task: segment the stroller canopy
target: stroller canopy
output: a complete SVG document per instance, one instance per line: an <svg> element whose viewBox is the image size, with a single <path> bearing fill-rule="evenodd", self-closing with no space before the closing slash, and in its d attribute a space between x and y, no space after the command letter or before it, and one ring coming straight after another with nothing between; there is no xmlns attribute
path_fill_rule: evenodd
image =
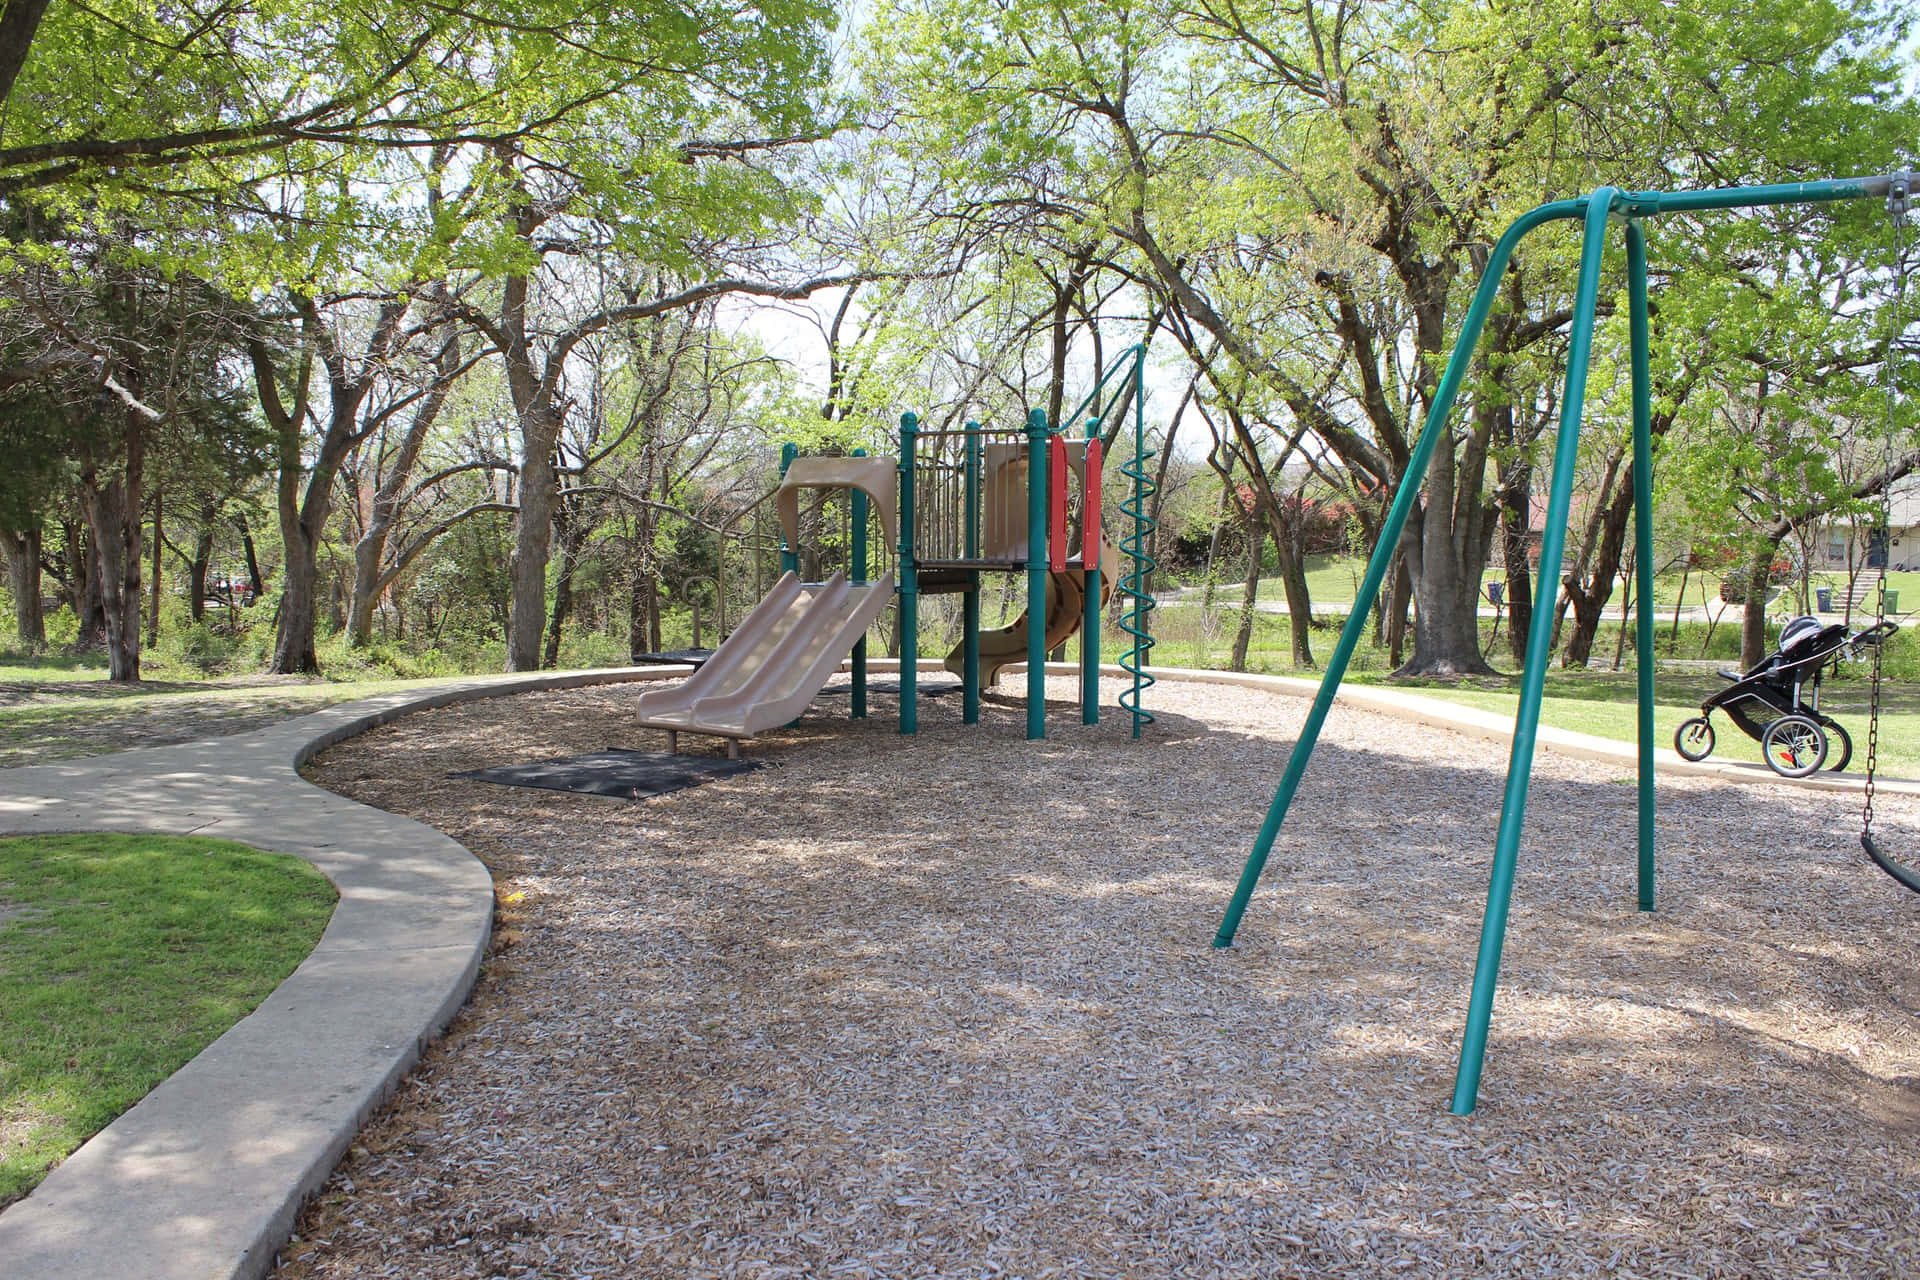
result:
<svg viewBox="0 0 1920 1280"><path fill-rule="evenodd" d="M1807 655L1795 651L1805 647L1825 630L1824 626L1815 616L1801 615L1790 620L1783 626L1775 653L1784 661L1795 661Z"/></svg>

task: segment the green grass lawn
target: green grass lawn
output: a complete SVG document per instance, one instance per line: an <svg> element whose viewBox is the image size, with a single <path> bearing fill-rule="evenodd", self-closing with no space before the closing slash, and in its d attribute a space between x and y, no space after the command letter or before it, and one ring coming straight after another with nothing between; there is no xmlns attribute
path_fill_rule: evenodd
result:
<svg viewBox="0 0 1920 1280"><path fill-rule="evenodd" d="M1569 671L1555 666L1548 671L1541 723L1623 741L1635 740L1637 685L1633 671ZM1888 776L1920 778L1920 680L1912 679L1920 652L1920 628L1907 628L1887 648L1889 673L1883 684L1880 767ZM1155 664L1225 669L1230 656L1238 609L1216 607L1211 618L1195 604L1173 604L1155 613ZM1663 664L1656 674L1656 729L1661 743L1670 746L1678 722L1699 713L1699 703L1726 683L1713 673L1715 665L1737 666L1738 628L1724 625L1716 629L1712 661ZM1823 691L1822 710L1841 722L1856 741L1852 773L1864 769L1868 689L1864 667L1848 665L1845 679L1829 679ZM1509 715L1517 709L1519 679L1505 676L1453 682L1395 682L1394 686ZM1291 666L1288 618L1279 614L1258 614L1248 657L1249 671L1317 679L1322 671ZM1716 715L1714 759L1760 761L1758 746L1724 716ZM1348 681L1385 684L1389 673L1388 652L1363 642L1355 652ZM1705 623L1684 623L1676 653L1689 661L1700 656ZM1317 626L1311 638L1316 659L1324 663L1335 645L1337 630ZM1594 653L1605 661L1614 653L1615 632L1611 623L1596 638ZM1504 631L1496 644L1484 645L1495 666L1511 667ZM1120 652L1117 635L1104 642L1108 653ZM1483 639L1490 635L1491 619L1482 619Z"/></svg>
<svg viewBox="0 0 1920 1280"><path fill-rule="evenodd" d="M1542 724L1631 743L1637 736L1637 685L1633 672L1550 672L1541 711ZM1920 778L1920 691L1907 682L1885 686L1877 767L1887 777ZM1700 700L1726 684L1711 674L1662 671L1656 674L1655 726L1658 744L1669 748L1679 722L1699 714ZM1512 716L1518 707L1518 680L1490 681L1459 684L1397 684L1411 692ZM1854 759L1847 772L1859 775L1865 769L1867 688L1863 681L1828 686L1821 709L1840 722L1854 740ZM1723 714L1713 716L1716 738L1712 759L1761 762L1759 744L1747 737ZM1838 762L1838 744L1831 746L1829 764ZM1361 678L1367 683L1382 683L1378 676Z"/></svg>
<svg viewBox="0 0 1920 1280"><path fill-rule="evenodd" d="M0 1207L26 1194L58 1161L120 1114L255 1007L313 948L330 916L336 895L330 884L303 860L220 841L196 838L90 835L0 839Z"/></svg>

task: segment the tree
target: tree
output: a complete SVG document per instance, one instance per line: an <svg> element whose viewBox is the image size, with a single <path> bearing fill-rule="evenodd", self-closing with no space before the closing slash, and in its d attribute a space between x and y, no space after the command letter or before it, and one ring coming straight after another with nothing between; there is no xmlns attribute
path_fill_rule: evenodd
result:
<svg viewBox="0 0 1920 1280"><path fill-rule="evenodd" d="M454 499L448 482L473 472L511 468L504 457L481 451L424 463L456 384L472 365L462 354L463 331L447 320L418 335L424 342L394 388L400 412L377 415L370 430L357 435L342 469L354 483L356 501L351 509L359 532L353 543L354 567L345 627L351 644L364 647L371 642L374 612L381 598L437 539L458 524L483 512L511 512L514 508L485 494Z"/></svg>
<svg viewBox="0 0 1920 1280"><path fill-rule="evenodd" d="M1622 1L1601 5L1280 6L1059 4L1017 8L989 0L933 0L898 6L886 25L891 90L953 138L977 185L999 184L1002 201L1104 226L1134 249L1137 274L1286 411L1285 436L1303 430L1336 458L1365 515L1391 500L1428 411L1469 280L1495 233L1525 208L1600 184L1669 186L1801 169L1834 158L1821 129L1873 115L1884 129L1900 118L1899 95L1890 93L1886 18L1834 4L1794 10L1721 4L1677 10ZM1408 675L1485 670L1476 628L1479 581L1500 501L1524 529L1527 481L1543 418L1545 362L1522 358L1565 326L1567 241L1536 236L1517 261L1537 287L1509 293L1456 437L1434 455L1424 495L1397 548L1417 610ZM1719 65L1753 69L1738 78L1713 73ZM1403 612L1398 599L1387 609L1390 632ZM1507 481L1489 494L1489 469Z"/></svg>
<svg viewBox="0 0 1920 1280"><path fill-rule="evenodd" d="M97 608L113 681L138 681L141 639L143 530L150 454L159 447L222 449L246 432L216 315L219 300L202 282L186 275L165 279L128 263L130 234L92 234L72 224L44 226L39 243L62 251L64 261L17 263L10 281L12 305L0 314L0 346L8 360L0 375L0 394L14 399L32 428L28 444L70 460L85 537L86 561L73 576L85 583L84 608ZM22 484L15 486L17 520L32 527L33 476L46 476L53 465L43 453L23 459ZM64 539L71 550L81 543L72 531Z"/></svg>
<svg viewBox="0 0 1920 1280"><path fill-rule="evenodd" d="M268 670L276 674L317 673L318 557L332 510L332 489L351 450L417 401L432 402L433 390L373 399L389 365L417 333L406 326L414 301L405 296L378 301L369 317L361 306L359 320L366 322L366 338L350 346L355 305L344 302L329 316L314 299L296 295L293 300L299 321L288 350L279 353L267 333L257 329L247 343L259 402L276 441L276 500L284 557L277 634ZM309 420L321 423L311 458L307 454ZM292 364L285 368L277 357L285 354Z"/></svg>

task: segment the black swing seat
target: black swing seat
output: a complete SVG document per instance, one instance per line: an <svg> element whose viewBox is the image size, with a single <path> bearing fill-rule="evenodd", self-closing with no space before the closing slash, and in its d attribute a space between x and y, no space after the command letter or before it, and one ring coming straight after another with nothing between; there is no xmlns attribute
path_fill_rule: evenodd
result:
<svg viewBox="0 0 1920 1280"><path fill-rule="evenodd" d="M1908 866L1884 853L1871 833L1863 833L1861 837L1862 846L1870 860L1889 876L1908 890L1920 895L1920 871Z"/></svg>

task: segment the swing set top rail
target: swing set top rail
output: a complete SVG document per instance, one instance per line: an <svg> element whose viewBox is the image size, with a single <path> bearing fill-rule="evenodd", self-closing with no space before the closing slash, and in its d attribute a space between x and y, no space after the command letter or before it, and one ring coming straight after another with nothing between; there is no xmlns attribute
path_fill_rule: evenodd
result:
<svg viewBox="0 0 1920 1280"><path fill-rule="evenodd" d="M1740 209L1804 203L1824 203L1895 196L1903 198L1920 177L1908 169L1866 177L1674 191L1630 191L1604 187L1587 195L1543 203L1517 218L1507 231L1521 228L1520 235L1547 221L1584 218L1591 199L1605 197L1609 212L1631 218L1648 218L1665 214Z"/></svg>

